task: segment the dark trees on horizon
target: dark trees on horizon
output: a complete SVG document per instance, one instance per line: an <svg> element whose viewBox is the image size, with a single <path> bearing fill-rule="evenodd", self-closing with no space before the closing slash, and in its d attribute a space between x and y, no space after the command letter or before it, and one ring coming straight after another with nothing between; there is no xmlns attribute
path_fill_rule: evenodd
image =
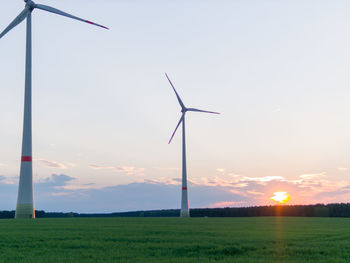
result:
<svg viewBox="0 0 350 263"><path fill-rule="evenodd" d="M263 206L232 208L234 207L219 208L211 208L191 209L190 212L191 217L245 217L268 216L285 216L308 217L350 217L350 203L338 203L334 204L298 205ZM180 213L180 209L170 209L168 210L138 211L128 212L104 213L93 213L89 214L69 212L71 213L48 212L37 210L36 215L37 218L48 218L87 217L179 217ZM7 218L14 218L15 211L0 211L0 218L4 219Z"/></svg>

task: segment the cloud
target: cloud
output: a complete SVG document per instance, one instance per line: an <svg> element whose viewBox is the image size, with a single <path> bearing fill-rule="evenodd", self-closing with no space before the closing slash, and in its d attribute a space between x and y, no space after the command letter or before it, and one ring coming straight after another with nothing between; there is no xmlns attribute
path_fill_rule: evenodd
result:
<svg viewBox="0 0 350 263"><path fill-rule="evenodd" d="M155 167L153 168L157 170L170 171L179 171L180 169L181 168L173 167Z"/></svg>
<svg viewBox="0 0 350 263"><path fill-rule="evenodd" d="M283 191L288 192L291 197L289 204L307 204L327 202L340 202L350 197L350 184L346 182L331 181L325 172L303 174L291 179L280 176L272 176L252 177L240 175L228 176L224 178L215 176L211 178L202 178L188 181L190 207L195 208L237 206L268 205L275 203L270 198L274 192ZM48 182L55 182L56 186L50 185L50 197L47 202L53 197L62 199L60 202L74 206L82 212L105 212L159 209L179 208L181 197L181 179L162 177L154 179L142 179L138 182L125 185L118 185L96 189L96 185L90 185L85 188L74 189L74 178L67 176L61 177L53 176ZM122 172L135 172L136 167L119 167ZM57 203L60 207L65 208Z"/></svg>
<svg viewBox="0 0 350 263"><path fill-rule="evenodd" d="M245 181L256 182L260 183L265 184L268 182L274 181L278 181L285 180L284 177L280 176L266 176L264 177L243 177L242 180Z"/></svg>
<svg viewBox="0 0 350 263"><path fill-rule="evenodd" d="M115 167L113 166L103 166L92 164L88 166L90 168L96 170L111 169L115 169Z"/></svg>
<svg viewBox="0 0 350 263"><path fill-rule="evenodd" d="M249 197L250 203L251 205L274 204L269 199L274 192L283 191L287 191L291 196L290 204L307 204L325 202L339 200L340 193L338 193L337 197L332 199L326 198L325 195L319 195L319 193L326 192L330 192L330 193L336 189L341 189L345 186L349 185L349 183L345 181L336 181L331 179L325 172L301 174L295 178L288 179L283 176L272 176L252 177L236 174L229 172L225 172L220 177L216 176L209 178L204 177L193 181L194 184L227 189L233 194L239 195L242 197ZM350 191L348 193L344 190L342 191L343 195L348 194L349 198L350 200ZM232 201L230 198L227 202ZM343 200L347 200L344 196Z"/></svg>
<svg viewBox="0 0 350 263"><path fill-rule="evenodd" d="M253 190L251 191L247 191L248 194L255 195L261 195L259 196L264 195L266 195L264 193L260 192L258 192Z"/></svg>
<svg viewBox="0 0 350 263"><path fill-rule="evenodd" d="M347 169L349 168L342 167L338 167L337 169L342 172L349 170Z"/></svg>
<svg viewBox="0 0 350 263"><path fill-rule="evenodd" d="M128 175L136 175L143 176L144 174L144 170L146 169L142 168L138 168L130 166L121 166L117 167L118 172L119 171L122 171L126 173Z"/></svg>
<svg viewBox="0 0 350 263"><path fill-rule="evenodd" d="M66 164L71 167L75 167L78 165L75 163L70 162Z"/></svg>
<svg viewBox="0 0 350 263"><path fill-rule="evenodd" d="M248 202L244 201L221 201L223 202L219 202L212 204L209 205L208 208L218 208L227 207L231 207L235 206L235 207L239 206L243 206Z"/></svg>
<svg viewBox="0 0 350 263"><path fill-rule="evenodd" d="M66 175L62 174L58 175L57 174L53 174L49 177L39 181L38 184L39 185L49 186L56 187L66 186L68 183L69 182L74 181L76 178Z"/></svg>
<svg viewBox="0 0 350 263"><path fill-rule="evenodd" d="M0 183L10 185L14 185L18 183L19 179L19 177L15 176L17 177L10 177L0 176Z"/></svg>
<svg viewBox="0 0 350 263"><path fill-rule="evenodd" d="M181 185L182 181L182 180L178 178L174 178L170 179L169 178L161 177L162 178L152 179L144 179L143 182L146 183L153 184L170 185Z"/></svg>
<svg viewBox="0 0 350 263"><path fill-rule="evenodd" d="M53 195L51 196L67 196L72 194L68 192L55 192L51 194Z"/></svg>
<svg viewBox="0 0 350 263"><path fill-rule="evenodd" d="M38 161L40 166L44 167L53 168L63 169L67 169L67 165L66 167L64 164L53 161L43 160L45 159L38 159L40 160L36 160Z"/></svg>
<svg viewBox="0 0 350 263"><path fill-rule="evenodd" d="M74 187L80 182L75 178L65 174L53 174L48 177L35 182L34 188L36 208L48 211L62 211L67 212L71 211L84 212L106 212L159 209L171 209L178 208L180 204L181 194L181 180L177 178L170 179L162 178L135 183L98 188L98 186L90 183L86 188L82 187ZM239 194L231 193L229 188L223 187L215 187L195 184L189 181L190 197L190 201L191 207L203 208L215 203L225 202L228 200L236 202L244 202L248 204L249 200L245 197ZM0 209L14 209L18 190L18 183L10 186L2 182L9 179L2 175L0 178Z"/></svg>
<svg viewBox="0 0 350 263"><path fill-rule="evenodd" d="M170 178L164 177L148 179L139 177L138 182L122 185L114 185L107 187L102 187L97 184L81 184L77 178L64 174L52 174L51 176L36 182L34 186L37 209L44 209L48 211L106 212L159 209L179 208L181 197L181 178ZM275 203L270 198L274 192L286 191L291 197L289 204L307 204L337 202L343 202L350 199L350 183L345 181L338 181L334 180L324 172L302 174L293 178L288 178L281 176L252 176L236 175L232 176L225 172L221 177L215 176L211 178L205 177L188 181L190 208L237 206L270 205ZM10 204L15 205L17 193L18 177L8 178L0 175L0 209L6 209ZM119 172L128 173L134 173L140 169L129 166L119 166Z"/></svg>
<svg viewBox="0 0 350 263"><path fill-rule="evenodd" d="M239 188L243 188L248 186L250 184L246 182L244 183L242 183L232 184L233 187Z"/></svg>
<svg viewBox="0 0 350 263"><path fill-rule="evenodd" d="M115 172L123 172L127 174L128 175L134 175L143 176L144 174L145 169L143 168L139 168L131 166L117 166L119 167L111 166L102 166L94 164L92 164L88 166L88 167L95 170L111 170Z"/></svg>
<svg viewBox="0 0 350 263"><path fill-rule="evenodd" d="M324 172L320 173L310 174L303 174L298 177L301 178L303 180L313 180L319 178L325 177L326 175L326 173Z"/></svg>
<svg viewBox="0 0 350 263"><path fill-rule="evenodd" d="M17 197L17 192L18 188L16 184L9 183L13 178L1 175L0 178L0 210L14 210L16 205ZM17 184L18 182L18 177L17 179Z"/></svg>

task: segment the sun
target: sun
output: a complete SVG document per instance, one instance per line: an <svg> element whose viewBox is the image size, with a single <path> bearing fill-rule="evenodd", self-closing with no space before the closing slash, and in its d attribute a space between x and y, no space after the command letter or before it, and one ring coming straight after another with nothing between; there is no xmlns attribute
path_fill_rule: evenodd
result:
<svg viewBox="0 0 350 263"><path fill-rule="evenodd" d="M286 192L275 192L273 197L269 198L275 201L281 203L279 204L283 204L290 200L290 195Z"/></svg>

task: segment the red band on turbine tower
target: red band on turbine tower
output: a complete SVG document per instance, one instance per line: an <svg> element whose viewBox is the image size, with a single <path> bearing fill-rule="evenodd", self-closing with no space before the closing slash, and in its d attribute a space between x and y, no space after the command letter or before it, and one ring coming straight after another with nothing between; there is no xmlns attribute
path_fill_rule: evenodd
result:
<svg viewBox="0 0 350 263"><path fill-rule="evenodd" d="M187 190L187 187L182 187L182 190Z"/></svg>
<svg viewBox="0 0 350 263"><path fill-rule="evenodd" d="M24 162L32 162L32 156L22 156L21 161Z"/></svg>

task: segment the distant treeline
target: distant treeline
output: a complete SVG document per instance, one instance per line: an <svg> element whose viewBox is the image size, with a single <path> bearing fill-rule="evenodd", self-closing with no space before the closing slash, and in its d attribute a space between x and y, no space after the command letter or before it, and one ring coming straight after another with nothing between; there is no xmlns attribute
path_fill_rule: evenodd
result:
<svg viewBox="0 0 350 263"><path fill-rule="evenodd" d="M334 204L298 205L265 206L261 206L236 208L227 207L225 208L215 208L191 209L190 212L191 217L245 217L268 216L290 216L313 217L350 217L350 203L340 203L338 204ZM36 218L56 218L79 217L179 217L181 212L177 209L171 209L169 210L137 211L131 212L103 213L94 213L88 214L69 212L71 213L47 212L40 210L36 211ZM15 211L0 211L0 218L14 218Z"/></svg>

